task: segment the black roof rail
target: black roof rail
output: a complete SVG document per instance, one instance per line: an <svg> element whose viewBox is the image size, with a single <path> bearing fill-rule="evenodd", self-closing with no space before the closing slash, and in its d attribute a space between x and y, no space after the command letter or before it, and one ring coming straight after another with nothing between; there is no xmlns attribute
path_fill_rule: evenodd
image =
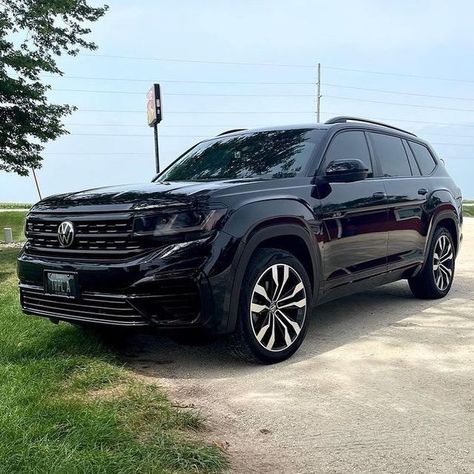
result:
<svg viewBox="0 0 474 474"><path fill-rule="evenodd" d="M225 131L215 136L220 136L228 134L235 132L244 131L248 129L233 129Z"/></svg>
<svg viewBox="0 0 474 474"><path fill-rule="evenodd" d="M348 116L338 116L333 118L326 121L325 124L329 124L346 123L350 121L360 122L372 124L381 126L399 131L416 137L417 136L413 133L397 127L373 120L356 117Z"/></svg>

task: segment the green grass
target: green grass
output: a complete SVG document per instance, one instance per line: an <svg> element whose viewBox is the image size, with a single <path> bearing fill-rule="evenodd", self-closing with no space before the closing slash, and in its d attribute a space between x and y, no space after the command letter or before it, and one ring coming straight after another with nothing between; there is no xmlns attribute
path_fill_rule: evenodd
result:
<svg viewBox="0 0 474 474"><path fill-rule="evenodd" d="M6 203L0 202L0 209L28 209L32 207L32 204L30 203Z"/></svg>
<svg viewBox="0 0 474 474"><path fill-rule="evenodd" d="M8 227L12 228L14 241L21 241L25 240L24 233L24 223L26 212L16 211L2 211L0 214L0 240L4 240L4 228Z"/></svg>
<svg viewBox="0 0 474 474"><path fill-rule="evenodd" d="M474 217L474 201L472 200L464 200L463 203L463 215L469 217Z"/></svg>
<svg viewBox="0 0 474 474"><path fill-rule="evenodd" d="M221 472L226 466L225 456L218 448L198 441L201 418L195 413L176 409L157 387L139 381L119 364L115 356L101 341L89 333L65 324L54 326L48 321L22 315L19 307L15 273L16 251L2 249L0 256L0 474L29 473L68 474L137 473L204 473Z"/></svg>
<svg viewBox="0 0 474 474"><path fill-rule="evenodd" d="M474 217L474 205L472 206L463 206L463 215L466 217Z"/></svg>

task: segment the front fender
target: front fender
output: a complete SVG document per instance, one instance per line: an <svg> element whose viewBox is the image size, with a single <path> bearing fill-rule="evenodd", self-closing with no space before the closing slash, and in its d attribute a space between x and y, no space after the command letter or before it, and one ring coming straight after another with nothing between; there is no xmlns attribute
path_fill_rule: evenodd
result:
<svg viewBox="0 0 474 474"><path fill-rule="evenodd" d="M313 304L317 299L319 292L319 284L321 280L321 258L316 236L322 226L316 222L313 214L305 204L295 200L280 199L248 204L238 209L227 222L224 231L240 241L232 263L230 274L233 281L231 289L226 295L222 304L228 317L226 324L228 332L233 330L237 322L240 292L247 267L254 251L266 241L276 237L286 236L299 238L306 247L311 259L311 265L313 276Z"/></svg>

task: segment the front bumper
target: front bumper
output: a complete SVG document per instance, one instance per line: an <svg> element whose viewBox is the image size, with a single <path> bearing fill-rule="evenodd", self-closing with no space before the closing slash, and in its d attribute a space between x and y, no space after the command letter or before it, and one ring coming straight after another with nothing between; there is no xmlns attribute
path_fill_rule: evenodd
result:
<svg viewBox="0 0 474 474"><path fill-rule="evenodd" d="M220 233L212 238L170 245L126 261L75 260L33 255L23 249L18 259L18 274L20 282L20 297L23 311L27 314L74 322L122 326L152 326L169 329L182 329L199 328L220 333L225 325L225 312L222 307L216 307L216 293L218 302L229 289L224 282L231 283L225 278L221 278L220 273L225 272L228 265L221 259L222 249L229 245L231 237L224 233ZM45 294L43 284L45 271L77 272L80 290L77 299Z"/></svg>

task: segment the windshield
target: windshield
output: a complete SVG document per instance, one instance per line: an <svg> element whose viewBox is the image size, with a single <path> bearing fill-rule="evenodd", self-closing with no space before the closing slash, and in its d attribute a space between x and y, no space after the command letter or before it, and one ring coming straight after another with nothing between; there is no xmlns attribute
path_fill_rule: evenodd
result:
<svg viewBox="0 0 474 474"><path fill-rule="evenodd" d="M156 180L165 181L192 181L238 179L255 178L279 178L294 177L303 173L315 148L319 142L324 132L313 129L292 129L288 130L277 130L247 133L231 136L218 138L200 143L186 153L159 176Z"/></svg>

